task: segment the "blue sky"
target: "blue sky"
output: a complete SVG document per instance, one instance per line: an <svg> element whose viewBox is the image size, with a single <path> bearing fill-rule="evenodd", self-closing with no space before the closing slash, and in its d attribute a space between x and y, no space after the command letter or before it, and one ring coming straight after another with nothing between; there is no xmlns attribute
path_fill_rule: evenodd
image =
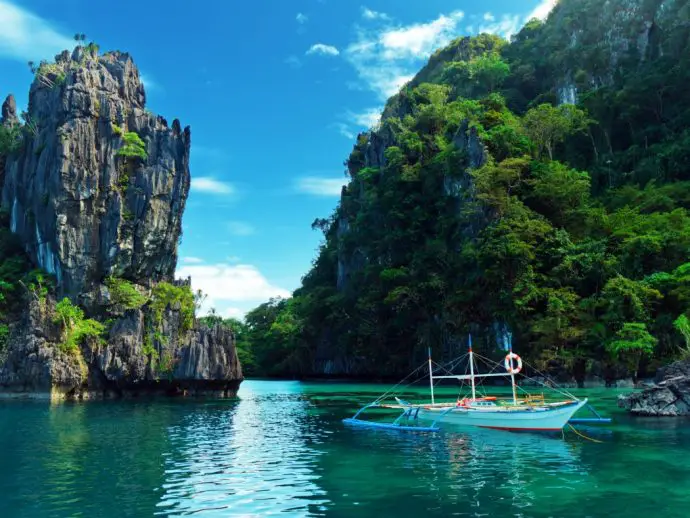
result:
<svg viewBox="0 0 690 518"><path fill-rule="evenodd" d="M336 205L341 185L345 182L343 162L351 150L355 135L374 123L386 99L421 67L431 53L457 36L487 32L508 36L518 30L530 16L546 17L556 0L368 0L364 3L351 0L147 0L100 3L89 0L0 0L0 95L14 93L21 108L25 106L31 77L26 61L52 58L61 48L73 48L72 34L82 31L105 50L120 49L133 55L145 81L149 110L192 127L192 188L183 222L184 233L177 273L181 276L192 275L193 285L208 294L206 307L214 307L223 315L238 316L273 296L288 296L309 268L322 236L309 227L315 218L329 216Z"/></svg>

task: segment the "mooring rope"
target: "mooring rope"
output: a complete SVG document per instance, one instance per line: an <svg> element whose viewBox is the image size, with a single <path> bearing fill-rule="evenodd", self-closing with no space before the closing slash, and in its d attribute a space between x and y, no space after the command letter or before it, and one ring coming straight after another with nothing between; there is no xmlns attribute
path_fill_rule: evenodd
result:
<svg viewBox="0 0 690 518"><path fill-rule="evenodd" d="M587 440L597 443L603 443L604 441L599 440L588 437L581 433L577 431L577 429L570 424L568 422L568 425L573 432L579 436Z"/></svg>

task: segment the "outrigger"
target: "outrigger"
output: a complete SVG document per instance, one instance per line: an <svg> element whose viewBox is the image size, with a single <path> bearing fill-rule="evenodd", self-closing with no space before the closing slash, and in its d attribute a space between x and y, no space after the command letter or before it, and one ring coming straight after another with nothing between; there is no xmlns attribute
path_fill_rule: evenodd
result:
<svg viewBox="0 0 690 518"><path fill-rule="evenodd" d="M562 431L567 424L590 424L611 423L610 419L601 417L588 402L587 398L579 399L566 391L555 387L547 387L561 394L565 398L555 401L547 401L543 394L528 394L517 385L515 377L523 368L522 359L510 349L504 360L505 372L494 372L500 365L473 352L470 336L468 353L450 363L449 368L438 366L445 373L434 375L434 363L429 349L428 366L431 402L423 404L413 404L395 396L395 403L386 403L385 399L391 395L392 390L381 396L372 403L361 408L352 418L344 419L344 423L350 425L411 431L434 432L439 430L439 423L462 426L470 426L505 430L549 432ZM459 398L454 402L436 403L434 393L435 380L447 380L470 381L471 392L467 397ZM476 380L491 377L510 377L513 397L505 401L497 397L482 395L478 398ZM371 408L395 409L403 411L391 424L360 419L360 415ZM494 365L491 372L480 374L475 373L475 358ZM452 368L468 358L469 374L452 374ZM572 416L585 406L597 417L576 419ZM419 421L431 422L428 426L418 424ZM426 366L426 362L407 377ZM518 398L518 391L523 393Z"/></svg>

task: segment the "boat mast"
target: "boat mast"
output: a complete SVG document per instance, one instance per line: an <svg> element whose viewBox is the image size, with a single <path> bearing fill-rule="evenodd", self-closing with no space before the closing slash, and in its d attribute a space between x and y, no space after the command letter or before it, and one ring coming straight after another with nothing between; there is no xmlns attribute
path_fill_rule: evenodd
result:
<svg viewBox="0 0 690 518"><path fill-rule="evenodd" d="M430 382L431 400L432 406L434 403L434 392L433 375L432 362L431 353L431 349L429 346L428 351L428 358L429 370Z"/></svg>
<svg viewBox="0 0 690 518"><path fill-rule="evenodd" d="M512 392L513 396L513 404L517 406L516 389L515 378L514 374L511 369L510 375L511 379ZM509 353L512 357L513 350L512 352L512 338L509 343ZM512 360L511 358L510 362L511 368L512 366Z"/></svg>
<svg viewBox="0 0 690 518"><path fill-rule="evenodd" d="M473 353L472 348L471 333L469 336L469 355L470 371L470 375L472 395L472 400L475 401L476 399L476 394L474 374L474 370Z"/></svg>

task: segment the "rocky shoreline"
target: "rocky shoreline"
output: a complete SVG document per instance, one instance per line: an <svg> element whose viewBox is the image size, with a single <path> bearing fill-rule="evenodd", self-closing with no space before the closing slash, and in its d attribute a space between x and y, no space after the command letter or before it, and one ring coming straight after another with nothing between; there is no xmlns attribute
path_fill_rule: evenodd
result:
<svg viewBox="0 0 690 518"><path fill-rule="evenodd" d="M662 368L658 372L652 384L641 391L618 396L618 406L627 410L634 415L645 416L667 417L690 416L690 361L679 361Z"/></svg>

